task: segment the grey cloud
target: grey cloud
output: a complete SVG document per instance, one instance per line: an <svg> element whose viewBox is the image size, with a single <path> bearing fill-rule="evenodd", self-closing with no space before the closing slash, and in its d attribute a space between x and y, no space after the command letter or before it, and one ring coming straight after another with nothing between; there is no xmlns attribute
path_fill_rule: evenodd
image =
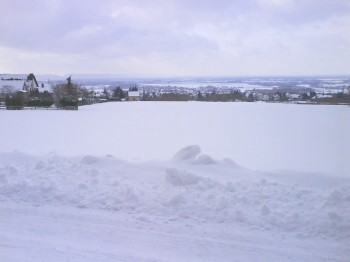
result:
<svg viewBox="0 0 350 262"><path fill-rule="evenodd" d="M349 12L349 4L345 1L338 0L328 1L293 1L292 8L282 9L278 6L264 5L264 1L253 0L247 1L222 0L218 1L204 0L182 1L178 0L170 1L115 1L37 1L5 1L5 5L0 14L0 30L2 34L0 44L21 48L57 52L75 52L83 49L82 44L90 50L96 46L105 42L119 42L124 39L130 39L132 35L138 35L141 41L150 41L150 36L155 36L154 40L156 45L159 40L158 33L166 37L173 37L184 29L190 28L199 23L226 23L231 24L233 30L238 27L242 28L241 33L245 30L258 30L260 26L298 25L307 22L325 19L335 15L342 15ZM116 19L111 18L112 11L120 9L126 6L135 7L141 9L159 10L157 14L149 13L150 20L154 19L153 23L148 21L132 21L138 18L123 13ZM78 32L85 28L87 31L89 27L99 27L103 29L84 35L79 35ZM75 32L81 39L71 37ZM176 32L168 34L166 30L172 30ZM126 42L127 47L133 43ZM176 27L169 27L172 23ZM186 38L186 34L180 36ZM100 38L104 38L102 42Z"/></svg>
<svg viewBox="0 0 350 262"><path fill-rule="evenodd" d="M209 46L214 47L206 40L199 37L182 35L177 32L172 32L166 25L173 21L164 16L155 24L143 24L142 21L133 21L136 17L130 17L125 14L120 15L117 19L111 18L112 8L124 7L109 3L104 7L94 1L83 1L63 4L65 3L61 1L54 1L56 4L51 7L49 5L46 13L44 2L35 1L33 5L24 6L15 2L10 11L16 11L18 17L26 16L26 19L22 19L14 18L7 23L1 23L0 29L3 33L0 42L1 44L24 49L37 51L74 53L77 52L89 52L93 50L100 50L106 45L111 45L114 43L130 49L130 52L153 52L182 51L186 48L190 49L192 45L196 48ZM41 10L33 13L23 12L28 9ZM2 13L2 20L6 20L7 15ZM99 30L92 30L88 33L89 29L99 28Z"/></svg>
<svg viewBox="0 0 350 262"><path fill-rule="evenodd" d="M286 57L296 55L291 51L305 45L302 50L314 47L314 41L323 41L327 47L318 49L331 51L335 44L344 48L336 51L346 53L350 38L339 34L346 34L345 29L348 23L350 14L350 5L348 0L244 0L194 0L190 1L180 0L171 0L167 1L155 0L144 1L138 0L99 0L77 0L73 1L57 0L2 0L0 12L0 47L16 49L28 52L70 56L108 60L122 58L128 61L127 57L139 57L139 59L157 54L167 61L169 57L177 57L173 67L191 57L194 63L200 64L205 55L220 62L228 64L233 59L240 59L244 57L265 55ZM318 35L306 36L312 27L318 27ZM336 32L331 35L335 40L328 39L332 30ZM335 27L342 28L342 31L335 31ZM298 55L302 56L301 50Z"/></svg>

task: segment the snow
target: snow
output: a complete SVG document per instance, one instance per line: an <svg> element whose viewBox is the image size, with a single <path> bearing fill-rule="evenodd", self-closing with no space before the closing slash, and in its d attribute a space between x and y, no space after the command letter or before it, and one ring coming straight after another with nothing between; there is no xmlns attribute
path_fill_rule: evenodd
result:
<svg viewBox="0 0 350 262"><path fill-rule="evenodd" d="M16 91L22 90L26 82L27 76L28 75L20 74L0 74L0 89L3 87L11 87ZM15 80L12 79L17 79Z"/></svg>
<svg viewBox="0 0 350 262"><path fill-rule="evenodd" d="M350 201L349 148L349 106L321 106L254 103L141 103L112 103L83 107L76 111L0 111L0 119L6 128L1 128L0 179L0 261L41 261L49 256L51 261L293 261L347 261L350 255Z"/></svg>
<svg viewBox="0 0 350 262"><path fill-rule="evenodd" d="M45 92L47 92L52 93L53 91L53 85L52 87L51 83L39 82L38 91L42 93Z"/></svg>
<svg viewBox="0 0 350 262"><path fill-rule="evenodd" d="M350 152L350 140L346 138L350 132L350 106L319 106L284 104L254 103L212 103L190 102L142 102L137 104L129 103L111 103L80 107L78 111L24 111L20 112L0 111L0 119L6 128L1 131L2 138L0 152L9 152L17 150L25 153L39 155L54 151L65 156L87 155L100 156L110 154L125 160L134 161L145 161L155 159L168 160L180 149L190 145L199 145L205 153L220 159L230 158L240 165L252 169L267 171L292 170L302 172L330 173L335 176L342 175L349 175L350 163L348 159ZM29 137L23 136L24 132Z"/></svg>

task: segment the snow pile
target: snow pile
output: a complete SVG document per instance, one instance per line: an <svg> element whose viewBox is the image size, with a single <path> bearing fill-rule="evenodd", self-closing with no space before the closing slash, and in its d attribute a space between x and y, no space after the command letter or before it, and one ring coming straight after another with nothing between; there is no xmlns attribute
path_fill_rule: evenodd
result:
<svg viewBox="0 0 350 262"><path fill-rule="evenodd" d="M111 156L98 157L89 155L78 157L64 157L54 154L50 154L40 157L30 156L17 152L0 154L0 202L25 202L37 206L60 206L107 210L116 212L132 214L142 220L152 220L157 219L166 223L185 219L189 225L211 223L240 226L256 230L289 232L299 237L321 237L346 239L350 239L350 181L345 179L336 185L326 186L309 186L303 183L303 178L293 177L294 183L285 183L286 176L292 177L294 173L269 174L244 169L228 159L218 160L201 153L199 146L189 146L182 149L168 161L137 163L127 162Z"/></svg>
<svg viewBox="0 0 350 262"><path fill-rule="evenodd" d="M196 164L214 164L215 162L209 155L203 154L199 154L202 152L201 151L200 147L196 145L192 145L184 148L174 155L173 160L176 161L185 161L189 163Z"/></svg>

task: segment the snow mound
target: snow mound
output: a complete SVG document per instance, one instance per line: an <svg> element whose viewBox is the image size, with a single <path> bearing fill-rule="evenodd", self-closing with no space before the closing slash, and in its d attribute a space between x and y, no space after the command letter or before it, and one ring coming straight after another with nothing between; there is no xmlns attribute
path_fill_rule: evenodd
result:
<svg viewBox="0 0 350 262"><path fill-rule="evenodd" d="M8 158L5 153L0 160L0 203L9 201L30 203L36 206L47 205L109 210L159 219L167 223L172 220L186 220L186 224L207 223L220 223L228 226L237 225L251 229L288 232L300 237L322 237L350 239L350 181L343 181L341 185L325 187L310 187L289 183L283 183L273 180L267 174L243 169L226 161L217 162L213 165L205 165L213 162L211 158L201 155L199 147L192 146L182 150L177 155L177 159L185 159L185 161L176 161L141 163L129 163L113 157L96 157L92 156L74 157L64 157L51 154L39 157L32 156L26 157L21 154L10 153ZM290 172L279 176L293 176Z"/></svg>
<svg viewBox="0 0 350 262"><path fill-rule="evenodd" d="M192 145L183 148L176 153L173 157L173 160L183 161L194 160L201 152L201 150L199 146L197 145Z"/></svg>
<svg viewBox="0 0 350 262"><path fill-rule="evenodd" d="M216 163L216 162L213 158L206 154L201 154L201 148L197 145L192 145L183 148L176 153L173 157L172 160L180 162L181 161L187 162L193 164L204 165L208 165Z"/></svg>

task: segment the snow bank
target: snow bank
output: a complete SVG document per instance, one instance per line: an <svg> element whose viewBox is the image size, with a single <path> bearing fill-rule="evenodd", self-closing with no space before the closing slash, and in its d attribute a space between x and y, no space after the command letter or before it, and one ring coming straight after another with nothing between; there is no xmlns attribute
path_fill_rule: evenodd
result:
<svg viewBox="0 0 350 262"><path fill-rule="evenodd" d="M320 237L342 239L350 239L350 180L342 180L340 184L323 187L303 185L303 180L293 179L294 183L286 183L274 174L251 171L237 166L233 161L213 159L209 156L201 155L200 146L189 146L182 149L168 161L158 161L139 163L127 162L111 156L100 157L88 155L77 157L64 157L54 154L50 154L39 157L26 155L18 152L0 154L0 202L28 203L37 206L60 206L108 210L114 212L137 214L139 218L152 220L156 217L165 223L178 220L186 220L189 225L212 223L223 224L228 226L237 225L254 230L288 232L299 237ZM279 173L280 177L292 177L292 173Z"/></svg>

